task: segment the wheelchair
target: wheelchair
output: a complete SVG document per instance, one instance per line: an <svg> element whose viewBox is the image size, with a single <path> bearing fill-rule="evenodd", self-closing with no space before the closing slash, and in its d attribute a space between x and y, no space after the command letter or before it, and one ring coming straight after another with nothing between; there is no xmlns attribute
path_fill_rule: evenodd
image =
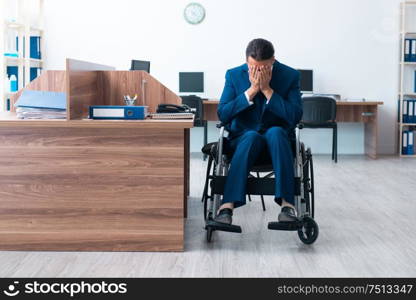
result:
<svg viewBox="0 0 416 300"><path fill-rule="evenodd" d="M297 220L292 222L268 222L268 230L297 231L300 240L305 244L312 244L317 240L319 232L319 228L314 219L314 208L315 204L313 162L311 148L305 149L305 145L300 140L300 130L303 129L303 124L301 123L296 126L291 142L292 150L294 154L295 198L295 208L297 212ZM205 222L206 238L207 242L210 243L214 232L219 231L238 233L242 232L241 226L235 225L230 225L213 221L221 204L228 172L232 155L232 151L227 147L226 130L224 124L216 124L220 130L219 141L205 145L201 151L209 157L207 167L205 184L202 198ZM251 169L247 180L246 193L251 201L250 195L259 195L261 198L263 209L265 211L264 195L269 195L274 196L274 185L275 175L271 162L265 163L258 160ZM260 173L268 173L266 176L260 177Z"/></svg>

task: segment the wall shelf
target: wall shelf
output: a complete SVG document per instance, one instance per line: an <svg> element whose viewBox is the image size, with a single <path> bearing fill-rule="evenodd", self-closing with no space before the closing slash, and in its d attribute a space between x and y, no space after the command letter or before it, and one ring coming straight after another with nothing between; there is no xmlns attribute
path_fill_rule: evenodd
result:
<svg viewBox="0 0 416 300"><path fill-rule="evenodd" d="M42 32L45 30L35 27L31 26L30 29L32 31Z"/></svg>
<svg viewBox="0 0 416 300"><path fill-rule="evenodd" d="M16 16L5 15L8 7L6 1L0 0L0 56L4 57L0 59L0 111L6 111L8 100L10 93L5 94L5 84L7 71L7 67L11 66L18 67L18 89L22 89L25 86L30 83L31 75L31 68L42 68L43 64L43 60L30 57L31 36L41 36L41 47L40 52L44 54L42 39L43 34L42 23L43 0L15 0L16 6ZM18 51L16 50L18 57L4 56L4 53L14 50L14 37L18 37ZM32 12L35 4L39 6L39 10L35 9L36 15ZM16 21L7 21L13 17Z"/></svg>
<svg viewBox="0 0 416 300"><path fill-rule="evenodd" d="M24 28L25 25L20 23L15 22L5 21L5 25L6 27L15 29Z"/></svg>
<svg viewBox="0 0 416 300"><path fill-rule="evenodd" d="M416 67L416 62L409 62L405 61L405 39L408 38L408 35L416 35L416 28L407 28L406 24L406 18L416 18L413 14L414 14L414 9L413 5L416 5L416 1L407 1L401 3L401 26L400 31L401 35L400 44L400 57L399 66L400 66L399 89L399 150L398 148L400 157L416 157L416 155L406 155L402 154L403 142L403 131L408 127L416 126L416 123L403 123L403 104L405 99L416 97L416 93L408 93L410 87L406 86L404 82L409 82L410 79L406 77L409 76L409 67ZM411 76L415 76L414 72L410 72ZM416 78L413 78L410 82L415 82ZM410 5L412 9L408 9Z"/></svg>

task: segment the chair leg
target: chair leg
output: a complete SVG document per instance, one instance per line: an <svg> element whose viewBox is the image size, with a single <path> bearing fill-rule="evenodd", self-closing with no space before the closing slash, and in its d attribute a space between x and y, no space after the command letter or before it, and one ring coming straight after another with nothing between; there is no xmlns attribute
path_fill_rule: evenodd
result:
<svg viewBox="0 0 416 300"><path fill-rule="evenodd" d="M204 146L207 145L208 131L208 121L204 121ZM205 161L207 157L206 153L205 155L204 153L203 160Z"/></svg>
<svg viewBox="0 0 416 300"><path fill-rule="evenodd" d="M262 204L263 211L266 211L264 199L264 196L262 195L260 195Z"/></svg>
<svg viewBox="0 0 416 300"><path fill-rule="evenodd" d="M251 199L251 195L247 194L249 195L247 195L250 202L253 201Z"/></svg>
<svg viewBox="0 0 416 300"><path fill-rule="evenodd" d="M335 154L334 154L335 156L335 163L337 163L338 157L338 146L337 131L337 125L335 128L335 152L334 150Z"/></svg>
<svg viewBox="0 0 416 300"><path fill-rule="evenodd" d="M333 132L332 143L332 160L335 160L335 128L333 128Z"/></svg>
<svg viewBox="0 0 416 300"><path fill-rule="evenodd" d="M262 195L260 195L262 204L263 211L266 211L264 199L264 196ZM260 178L260 176L259 172L255 172L257 173L257 178Z"/></svg>

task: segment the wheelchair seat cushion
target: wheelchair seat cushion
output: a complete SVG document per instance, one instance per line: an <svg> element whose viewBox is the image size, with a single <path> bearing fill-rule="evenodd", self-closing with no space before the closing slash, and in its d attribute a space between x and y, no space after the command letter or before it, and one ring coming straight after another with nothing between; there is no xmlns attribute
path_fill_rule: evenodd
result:
<svg viewBox="0 0 416 300"><path fill-rule="evenodd" d="M252 172L268 172L273 171L271 157L269 152L266 148L260 155L256 161L251 169ZM217 153L218 142L207 143L201 150L203 154L210 156L214 159ZM227 157L228 160L231 161L234 152L229 145L229 142L227 138L224 138L223 145L223 152ZM291 145L294 156L296 152L296 140L291 139Z"/></svg>
<svg viewBox="0 0 416 300"><path fill-rule="evenodd" d="M251 170L253 172L268 172L273 171L270 154L269 154L267 150L265 150L259 157L256 161L254 165ZM218 142L207 143L201 150L203 154L210 156L214 158L217 152ZM233 153L233 151L227 146L225 145L229 144L225 141L224 146L224 148L225 154L229 157L227 158L231 160Z"/></svg>

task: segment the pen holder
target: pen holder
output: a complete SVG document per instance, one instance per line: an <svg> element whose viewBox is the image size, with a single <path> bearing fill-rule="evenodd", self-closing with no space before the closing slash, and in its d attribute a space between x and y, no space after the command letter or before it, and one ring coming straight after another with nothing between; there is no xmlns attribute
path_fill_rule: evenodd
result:
<svg viewBox="0 0 416 300"><path fill-rule="evenodd" d="M136 99L125 99L124 102L125 100L125 105L128 106L134 106L136 101Z"/></svg>

